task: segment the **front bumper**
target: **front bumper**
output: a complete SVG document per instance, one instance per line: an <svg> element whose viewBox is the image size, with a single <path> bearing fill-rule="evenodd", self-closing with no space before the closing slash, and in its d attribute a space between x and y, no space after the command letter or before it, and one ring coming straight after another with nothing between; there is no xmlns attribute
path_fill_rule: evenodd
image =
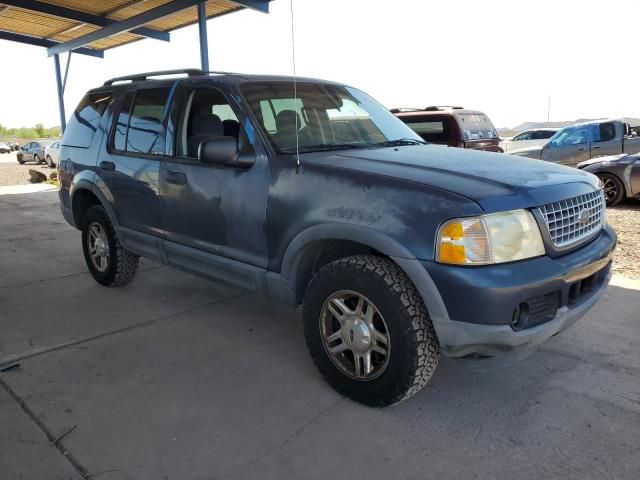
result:
<svg viewBox="0 0 640 480"><path fill-rule="evenodd" d="M528 350L570 326L583 316L605 292L611 276L611 262L617 239L614 231L607 225L598 237L580 249L558 258L542 257L521 262L483 267L455 267L427 262L423 263L438 289L442 298L447 314L432 318L443 354L452 357L488 357L501 356L510 352Z"/></svg>

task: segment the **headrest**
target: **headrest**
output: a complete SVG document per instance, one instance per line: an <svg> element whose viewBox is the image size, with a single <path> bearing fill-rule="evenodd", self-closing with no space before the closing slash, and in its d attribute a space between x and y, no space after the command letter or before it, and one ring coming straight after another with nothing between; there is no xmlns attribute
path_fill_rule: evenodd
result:
<svg viewBox="0 0 640 480"><path fill-rule="evenodd" d="M223 126L220 117L214 114L202 114L195 117L192 127L192 135L223 135Z"/></svg>
<svg viewBox="0 0 640 480"><path fill-rule="evenodd" d="M277 114L275 120L277 132L290 131L294 132L297 130L296 126L299 128L301 124L300 118L297 112L293 110L283 110Z"/></svg>
<svg viewBox="0 0 640 480"><path fill-rule="evenodd" d="M226 120L222 121L224 136L232 136L238 138L239 135L240 125L238 121L231 119Z"/></svg>

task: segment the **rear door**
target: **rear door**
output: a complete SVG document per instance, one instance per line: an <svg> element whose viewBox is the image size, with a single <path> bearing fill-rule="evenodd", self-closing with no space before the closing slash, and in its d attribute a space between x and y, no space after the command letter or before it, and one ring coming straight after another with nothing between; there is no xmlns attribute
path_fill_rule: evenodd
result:
<svg viewBox="0 0 640 480"><path fill-rule="evenodd" d="M158 237L162 235L159 189L159 182L161 159L165 152L165 119L171 91L171 84L161 86L131 90L125 93L116 107L113 123L108 140L102 148L98 163L99 174L105 181L113 198L113 207L116 219L130 243L134 244L146 255L157 258L160 254L160 243L139 234L144 234Z"/></svg>
<svg viewBox="0 0 640 480"><path fill-rule="evenodd" d="M618 126L618 128L614 122L606 122L598 124L592 125L591 132L591 158L602 156L616 155L622 152L623 137L624 133L623 129Z"/></svg>

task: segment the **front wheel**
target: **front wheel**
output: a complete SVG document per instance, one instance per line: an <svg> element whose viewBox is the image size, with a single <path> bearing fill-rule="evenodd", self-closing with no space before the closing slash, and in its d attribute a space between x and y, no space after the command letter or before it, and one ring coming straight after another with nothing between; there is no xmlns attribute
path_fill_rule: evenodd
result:
<svg viewBox="0 0 640 480"><path fill-rule="evenodd" d="M401 269L389 259L368 255L359 255L338 260L321 269L311 281L304 298L303 317L306 343L316 367L331 386L342 394L358 402L372 406L387 406L403 401L421 390L435 371L439 357L439 344L432 324L420 295Z"/></svg>
<svg viewBox="0 0 640 480"><path fill-rule="evenodd" d="M117 234L103 206L96 205L89 208L83 218L82 237L83 250L86 263L94 279L99 283L106 286L113 287L125 285L131 281L137 272L139 264L139 257L125 250L118 239Z"/></svg>
<svg viewBox="0 0 640 480"><path fill-rule="evenodd" d="M618 177L611 174L602 173L598 175L602 183L605 197L606 205L611 207L619 203L623 198L625 193L624 186Z"/></svg>
<svg viewBox="0 0 640 480"><path fill-rule="evenodd" d="M47 155L45 159L46 164L51 168L54 168L55 166L55 164L52 159L50 155Z"/></svg>
<svg viewBox="0 0 640 480"><path fill-rule="evenodd" d="M18 154L17 157L17 162L22 165L25 163L23 156L20 154Z"/></svg>

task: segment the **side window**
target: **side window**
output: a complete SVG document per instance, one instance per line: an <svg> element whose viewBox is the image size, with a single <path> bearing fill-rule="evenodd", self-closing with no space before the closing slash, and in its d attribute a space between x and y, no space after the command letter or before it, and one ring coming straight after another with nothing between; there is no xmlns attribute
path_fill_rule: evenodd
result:
<svg viewBox="0 0 640 480"><path fill-rule="evenodd" d="M530 140L532 137L532 133L530 132L524 132L518 135L513 138L513 141L521 141Z"/></svg>
<svg viewBox="0 0 640 480"><path fill-rule="evenodd" d="M593 133L593 142L602 142L609 141L615 138L616 134L615 124L610 122L604 123L594 126Z"/></svg>
<svg viewBox="0 0 640 480"><path fill-rule="evenodd" d="M165 151L165 143L162 137L162 125L167 101L170 91L169 87L146 89L138 91L136 95L130 94L125 98L116 122L112 145L114 149L127 152L157 155L163 155Z"/></svg>
<svg viewBox="0 0 640 480"><path fill-rule="evenodd" d="M134 93L129 93L126 97L118 114L113 135L112 147L116 150L121 151L125 150L128 125L129 125L129 118L134 96Z"/></svg>
<svg viewBox="0 0 640 480"><path fill-rule="evenodd" d="M71 117L69 121L62 140L62 145L83 148L89 148L92 143L94 135L97 130L101 118L112 97L112 93L105 93L87 94L81 101Z"/></svg>
<svg viewBox="0 0 640 480"><path fill-rule="evenodd" d="M199 144L210 137L219 136L226 136L233 137L238 140L240 150L248 141L243 127L224 94L216 88L198 88L188 92L188 99L181 114L180 126L176 134L176 156L198 159Z"/></svg>

